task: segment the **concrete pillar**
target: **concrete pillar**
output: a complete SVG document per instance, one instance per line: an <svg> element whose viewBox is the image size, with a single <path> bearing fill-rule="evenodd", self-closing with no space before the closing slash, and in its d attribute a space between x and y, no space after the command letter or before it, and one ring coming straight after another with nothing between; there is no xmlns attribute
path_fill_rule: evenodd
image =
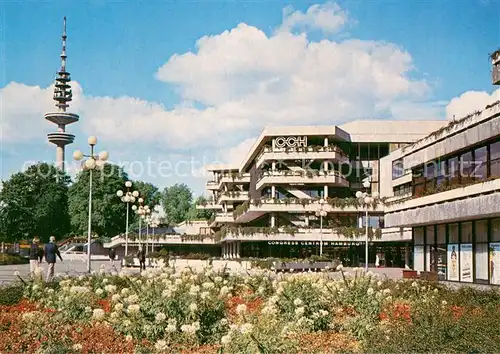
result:
<svg viewBox="0 0 500 354"><path fill-rule="evenodd" d="M238 241L236 243L236 257L238 260L241 256L240 257L241 249L241 243L242 242Z"/></svg>
<svg viewBox="0 0 500 354"><path fill-rule="evenodd" d="M328 198L328 196L329 190L327 185L324 186L323 196L324 198Z"/></svg>
<svg viewBox="0 0 500 354"><path fill-rule="evenodd" d="M272 149L274 152L275 148L275 138L273 138L272 141Z"/></svg>
<svg viewBox="0 0 500 354"><path fill-rule="evenodd" d="M64 163L65 155L65 149L63 145L57 145L56 148L56 167L62 171L66 170L65 169Z"/></svg>
<svg viewBox="0 0 500 354"><path fill-rule="evenodd" d="M329 144L329 142L328 137L325 137L324 140L324 145L326 148Z"/></svg>
<svg viewBox="0 0 500 354"><path fill-rule="evenodd" d="M230 254L230 258L233 259L235 258L235 242L231 242L230 245L231 250Z"/></svg>
<svg viewBox="0 0 500 354"><path fill-rule="evenodd" d="M272 161L272 171L274 172L276 169L276 161Z"/></svg>
<svg viewBox="0 0 500 354"><path fill-rule="evenodd" d="M272 185L271 188L271 198L275 198L276 193L276 189L274 185Z"/></svg>
<svg viewBox="0 0 500 354"><path fill-rule="evenodd" d="M271 218L270 216L271 220L270 220L271 222L271 227L275 227L276 223L276 219L274 214L271 214Z"/></svg>
<svg viewBox="0 0 500 354"><path fill-rule="evenodd" d="M329 169L329 165L328 167L329 162L328 161L324 161L323 164L323 169L324 171L328 171Z"/></svg>
<svg viewBox="0 0 500 354"><path fill-rule="evenodd" d="M309 226L309 216L307 215L305 215L305 226Z"/></svg>

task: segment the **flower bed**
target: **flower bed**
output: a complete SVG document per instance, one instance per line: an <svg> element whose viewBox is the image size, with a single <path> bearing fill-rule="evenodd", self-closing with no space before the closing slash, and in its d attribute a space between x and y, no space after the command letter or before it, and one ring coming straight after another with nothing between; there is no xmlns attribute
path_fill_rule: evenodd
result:
<svg viewBox="0 0 500 354"><path fill-rule="evenodd" d="M431 283L404 281L393 282L359 270L349 275L342 272L342 279L331 279L327 273L274 274L268 271L252 270L240 275L233 275L208 268L198 274L188 269L178 273L169 267L149 270L140 275L115 274L111 275L101 274L62 279L50 284L39 281L22 283L24 296L18 303L0 306L0 353L36 352L57 353L284 353L389 352L500 352L500 295L498 291L483 292L467 289L453 291Z"/></svg>

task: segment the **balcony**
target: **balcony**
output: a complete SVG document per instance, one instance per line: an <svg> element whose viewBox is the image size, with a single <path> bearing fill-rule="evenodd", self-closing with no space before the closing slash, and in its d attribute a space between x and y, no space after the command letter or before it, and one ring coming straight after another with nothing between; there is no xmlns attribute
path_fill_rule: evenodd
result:
<svg viewBox="0 0 500 354"><path fill-rule="evenodd" d="M286 170L284 171L277 171L263 172L262 176L257 180L256 189L258 190L267 185L286 184L297 184L299 185L310 184L333 185L339 187L349 187L349 183L338 171L302 171L298 172Z"/></svg>
<svg viewBox="0 0 500 354"><path fill-rule="evenodd" d="M256 167L259 168L268 161L277 160L277 161L292 160L310 160L331 161L337 163L349 163L349 157L341 149L336 146L331 145L329 146L314 146L290 148L277 148L273 149L267 145L256 158Z"/></svg>
<svg viewBox="0 0 500 354"><path fill-rule="evenodd" d="M246 191L229 191L225 192L222 192L218 199L218 203L225 202L240 202L247 201L249 198L249 193Z"/></svg>
<svg viewBox="0 0 500 354"><path fill-rule="evenodd" d="M222 210L222 205L214 203L215 202L207 202L205 203L196 205L196 209L201 210Z"/></svg>
<svg viewBox="0 0 500 354"><path fill-rule="evenodd" d="M215 191L220 189L219 185L220 184L214 181L208 181L206 184L207 191L208 190L215 190Z"/></svg>
<svg viewBox="0 0 500 354"><path fill-rule="evenodd" d="M408 227L429 224L441 223L481 217L494 217L500 215L500 210L498 206L500 202L500 179L488 181L425 196L421 197L398 201L386 206L385 225L389 227Z"/></svg>
<svg viewBox="0 0 500 354"><path fill-rule="evenodd" d="M264 214L276 212L293 213L315 213L319 207L319 199L271 199L256 199L237 207L234 213L235 223L247 223L258 218ZM328 213L356 213L365 209L361 206L356 198L329 198L322 208ZM369 210L373 213L383 213L383 205L379 204Z"/></svg>
<svg viewBox="0 0 500 354"><path fill-rule="evenodd" d="M350 227L329 229L323 228L322 233L320 229L284 227L277 228L263 227L242 227L244 228L230 227L232 228L222 229L219 235L215 235L216 241L236 241L234 240L247 241L290 242L311 242L317 245L322 239L324 246L333 245L348 245L353 243L364 244L366 238L365 233L365 229L361 228L348 228ZM369 238L371 242L384 242L407 241L411 241L411 229L401 229L369 229Z"/></svg>

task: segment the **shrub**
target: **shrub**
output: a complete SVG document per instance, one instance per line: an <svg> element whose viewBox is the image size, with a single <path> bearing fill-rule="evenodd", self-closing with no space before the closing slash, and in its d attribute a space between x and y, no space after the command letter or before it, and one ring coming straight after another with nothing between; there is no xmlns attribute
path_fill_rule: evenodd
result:
<svg viewBox="0 0 500 354"><path fill-rule="evenodd" d="M30 263L28 259L19 255L15 254L0 253L0 265L10 265L25 264Z"/></svg>
<svg viewBox="0 0 500 354"><path fill-rule="evenodd" d="M19 303L23 296L24 288L22 284L20 284L16 285L4 286L0 287L0 305L14 305Z"/></svg>

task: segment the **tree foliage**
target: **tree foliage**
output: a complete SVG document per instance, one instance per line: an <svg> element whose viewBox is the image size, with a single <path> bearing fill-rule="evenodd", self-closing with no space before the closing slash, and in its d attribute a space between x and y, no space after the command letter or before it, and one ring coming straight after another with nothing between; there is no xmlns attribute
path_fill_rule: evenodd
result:
<svg viewBox="0 0 500 354"><path fill-rule="evenodd" d="M127 179L127 175L120 166L105 163L103 171L95 170L92 171L92 234L105 237L112 237L124 231L125 229L125 222L126 208L125 203L121 202L115 193L120 189L124 190L124 184ZM88 211L90 171L85 169L77 175L75 183L69 188L69 210L71 217L71 224L73 233L79 236L88 234Z"/></svg>
<svg viewBox="0 0 500 354"><path fill-rule="evenodd" d="M5 241L12 241L32 238L34 236L39 236L43 242L47 242L51 235L61 238L69 234L70 220L68 212L68 186L70 182L70 177L53 166L46 163L39 163L29 167L26 171L13 174L9 180L3 182L3 188L0 192L0 238Z"/></svg>
<svg viewBox="0 0 500 354"><path fill-rule="evenodd" d="M206 204L207 200L204 196L199 196L194 203L192 203L187 216L187 220L209 220L212 216L214 212L212 211L214 210L206 209L197 209L196 206Z"/></svg>
<svg viewBox="0 0 500 354"><path fill-rule="evenodd" d="M165 188L163 193L162 202L163 209L166 214L166 222L169 224L177 224L187 219L189 211L192 205L192 199L193 201L192 193L190 189L187 185L183 184L177 184Z"/></svg>

